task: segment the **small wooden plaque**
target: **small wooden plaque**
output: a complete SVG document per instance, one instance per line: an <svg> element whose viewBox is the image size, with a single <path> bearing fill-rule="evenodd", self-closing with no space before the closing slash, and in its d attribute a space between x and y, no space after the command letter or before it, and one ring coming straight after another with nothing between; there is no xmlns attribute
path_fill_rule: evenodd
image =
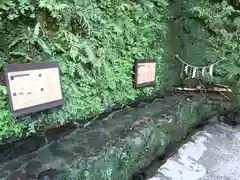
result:
<svg viewBox="0 0 240 180"><path fill-rule="evenodd" d="M63 104L63 100L61 86L60 78L59 65L57 64L10 64L5 66L5 79L7 87L8 87L9 101L13 114L15 117L24 115L55 107Z"/></svg>
<svg viewBox="0 0 240 180"><path fill-rule="evenodd" d="M134 87L137 88L150 86L154 86L155 85L156 71L156 61L154 60L142 60L140 61L136 61L134 65Z"/></svg>

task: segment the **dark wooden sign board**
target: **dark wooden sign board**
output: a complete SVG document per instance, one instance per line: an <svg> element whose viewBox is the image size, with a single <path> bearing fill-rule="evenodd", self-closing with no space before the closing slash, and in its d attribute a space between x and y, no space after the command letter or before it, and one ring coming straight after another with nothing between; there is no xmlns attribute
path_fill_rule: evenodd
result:
<svg viewBox="0 0 240 180"><path fill-rule="evenodd" d="M54 64L41 63L39 64L10 64L6 65L4 70L5 78L5 82L7 86L8 90L9 102L12 112L15 117L24 115L55 107L63 104L62 92L60 79L59 64Z"/></svg>
<svg viewBox="0 0 240 180"><path fill-rule="evenodd" d="M133 80L134 84L134 88L138 88L151 86L155 86L156 72L156 61L152 59L148 60L141 60L135 61L134 66L134 75Z"/></svg>

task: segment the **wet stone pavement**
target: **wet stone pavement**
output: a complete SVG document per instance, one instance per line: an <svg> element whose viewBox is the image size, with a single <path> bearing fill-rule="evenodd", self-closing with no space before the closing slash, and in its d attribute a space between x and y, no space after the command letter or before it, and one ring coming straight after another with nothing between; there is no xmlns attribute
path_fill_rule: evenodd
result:
<svg viewBox="0 0 240 180"><path fill-rule="evenodd" d="M40 179L44 174L49 174L50 178L52 171L56 171L52 174L61 174L63 169L78 168L79 164L83 167L87 167L88 161L98 156L104 148L110 145L114 146L115 142L127 136L131 130L130 127L144 117L148 118L157 117L162 121L167 121L173 117L176 111L177 105L177 101L175 97L167 97L169 98L156 99L152 102L139 103L136 108L126 108L109 114L106 118L96 121L94 125L86 128L77 128L72 125L68 125L63 134L59 132L53 133L52 131L48 137L48 143L40 137L36 136L28 138L27 140L18 142L12 145L8 145L0 148L1 153L0 156L0 180L10 179L11 180Z"/></svg>
<svg viewBox="0 0 240 180"><path fill-rule="evenodd" d="M205 126L203 130L198 132L190 138L188 142L181 146L177 153L167 160L158 170L153 177L147 180L240 180L240 125L234 127L214 121L214 122L206 126Z"/></svg>

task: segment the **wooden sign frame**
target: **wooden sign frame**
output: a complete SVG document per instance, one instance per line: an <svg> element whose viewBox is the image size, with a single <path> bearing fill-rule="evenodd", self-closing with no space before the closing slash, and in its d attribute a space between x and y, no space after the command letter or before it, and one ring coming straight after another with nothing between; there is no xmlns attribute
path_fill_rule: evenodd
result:
<svg viewBox="0 0 240 180"><path fill-rule="evenodd" d="M134 88L140 88L144 87L155 86L156 82L156 61L155 59L151 59L147 60L145 59L143 60L137 60L135 61L133 71L134 69L133 84ZM154 80L152 81L147 82L138 84L138 77L139 71L138 69L140 64L148 64L150 63L154 63L155 65L154 76Z"/></svg>
<svg viewBox="0 0 240 180"><path fill-rule="evenodd" d="M63 104L63 98L61 85L60 74L59 65L54 63L38 63L34 64L10 64L6 65L4 70L5 79L5 83L7 87L8 91L9 102L13 115L16 117L29 114L55 107L59 106ZM57 79L60 84L60 93L61 99L56 100L52 101L49 101L46 103L39 104L27 107L14 110L12 94L10 85L10 81L12 77L9 80L9 73L19 72L19 75L16 75L16 77L22 76L22 74L21 73L25 71L38 70L44 70L45 69L57 69L58 71L58 78L60 79Z"/></svg>

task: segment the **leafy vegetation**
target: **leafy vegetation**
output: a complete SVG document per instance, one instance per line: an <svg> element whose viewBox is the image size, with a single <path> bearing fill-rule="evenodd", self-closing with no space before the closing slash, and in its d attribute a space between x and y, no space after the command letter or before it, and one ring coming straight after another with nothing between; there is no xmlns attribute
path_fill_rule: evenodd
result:
<svg viewBox="0 0 240 180"><path fill-rule="evenodd" d="M84 1L70 0L66 1L58 0L39 0L35 1L23 0L0 0L0 36L1 40L0 49L0 71L8 63L48 62L55 61L61 64L61 77L65 103L63 107L46 111L35 117L31 116L24 117L17 121L13 119L8 106L6 86L0 85L0 140L16 135L21 136L35 133L37 129L43 129L47 126L65 123L69 121L76 121L97 115L116 103L123 103L142 95L148 95L164 86L172 85L179 80L179 70L175 67L180 67L181 63L173 57L177 55L186 62L195 66L205 66L215 62L220 62L213 67L215 82L238 86L240 82L239 40L240 32L240 18L239 1L215 0L203 0L199 1L189 0L181 1L171 0L125 0L94 0ZM144 59L154 57L157 61L157 85L155 89L147 88L136 90L132 88L132 66L135 59Z"/></svg>
<svg viewBox="0 0 240 180"><path fill-rule="evenodd" d="M166 14L167 2L163 0L141 0L135 1L129 0L125 1L119 0L92 0L84 1L70 0L66 1L58 0L39 0L35 1L23 0L0 0L0 36L1 40L0 49L0 70L3 70L4 65L10 63L48 62L55 61L60 63L62 85L65 103L63 107L50 110L34 117L27 116L15 121L12 117L8 104L6 87L0 84L0 141L14 135L21 136L35 133L37 129L43 129L47 126L57 124L63 124L69 121L74 121L96 115L115 103L135 99L139 95L147 95L153 92L154 88L147 88L140 90L136 90L132 88L132 66L135 59L150 58L156 58L158 66L157 75L157 90L163 83L164 75L167 68L163 62L164 51L163 50L163 39L166 33Z"/></svg>
<svg viewBox="0 0 240 180"><path fill-rule="evenodd" d="M208 44L206 52L209 61L213 62L217 60L221 60L221 62L216 69L216 76L221 77L222 81L230 85L239 86L240 81L240 62L239 60L240 56L239 52L240 48L239 44L240 30L240 14L239 5L238 1L221 1L205 0L201 0L197 6L193 7L188 10L189 17L196 19L201 25L203 29L209 33L207 40L206 38Z"/></svg>

